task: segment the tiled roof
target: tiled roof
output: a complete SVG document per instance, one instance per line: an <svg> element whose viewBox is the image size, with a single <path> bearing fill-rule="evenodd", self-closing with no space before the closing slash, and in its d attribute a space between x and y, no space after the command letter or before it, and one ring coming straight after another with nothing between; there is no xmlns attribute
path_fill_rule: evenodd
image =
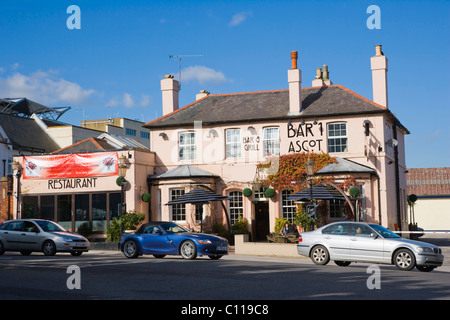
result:
<svg viewBox="0 0 450 320"><path fill-rule="evenodd" d="M450 167L442 167L438 168L408 168L408 171L406 175L407 183L407 191L408 195L413 194L420 196L429 196L450 195Z"/></svg>
<svg viewBox="0 0 450 320"><path fill-rule="evenodd" d="M302 88L302 109L299 115L289 115L289 89L279 90L223 94L211 94L171 113L144 125L144 127L150 128L192 125L194 121L202 121L204 125L211 124L241 122L257 121L298 118L311 118L324 116L343 115L386 112L393 116L388 109L365 98L340 85L333 85L325 87Z"/></svg>

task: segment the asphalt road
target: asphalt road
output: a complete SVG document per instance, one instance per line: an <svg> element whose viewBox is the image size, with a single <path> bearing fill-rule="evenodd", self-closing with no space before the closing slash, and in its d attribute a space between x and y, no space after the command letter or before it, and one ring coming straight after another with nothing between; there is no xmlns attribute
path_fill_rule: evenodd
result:
<svg viewBox="0 0 450 320"><path fill-rule="evenodd" d="M282 258L243 256L231 254L216 261L205 258L187 261L177 257L167 257L159 260L151 256L143 256L137 259L127 259L118 251L91 251L79 257L73 257L67 254L58 254L53 257L46 257L38 253L26 257L16 253L6 253L0 257L0 300L17 300L27 299L36 300L84 300L88 299L113 300L181 300L183 304L195 300L206 301L216 300L235 301L248 300L252 301L287 300L325 300L329 299L348 300L435 300L450 299L450 266L447 258L445 265L428 273L415 270L408 272L401 271L392 266L378 265L374 271L368 270L369 264L353 264L347 267L339 267L331 262L326 266L316 266L308 258ZM78 274L67 270L72 265L79 267ZM68 289L70 285L79 284L80 288ZM79 276L76 282L74 276Z"/></svg>

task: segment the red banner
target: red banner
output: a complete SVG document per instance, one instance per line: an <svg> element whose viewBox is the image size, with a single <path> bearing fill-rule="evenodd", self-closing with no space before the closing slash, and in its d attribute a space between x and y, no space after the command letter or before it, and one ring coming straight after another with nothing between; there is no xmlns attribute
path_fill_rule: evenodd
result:
<svg viewBox="0 0 450 320"><path fill-rule="evenodd" d="M109 176L118 175L118 156L116 152L107 152L103 153L93 153L73 154L57 155L35 156L24 156L22 165L23 171L23 179L43 179L66 178L88 177L97 176Z"/></svg>

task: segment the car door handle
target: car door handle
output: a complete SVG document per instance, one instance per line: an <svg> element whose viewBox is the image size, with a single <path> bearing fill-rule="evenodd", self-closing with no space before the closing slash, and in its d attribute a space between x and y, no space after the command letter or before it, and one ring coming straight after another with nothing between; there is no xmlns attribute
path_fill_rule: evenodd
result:
<svg viewBox="0 0 450 320"><path fill-rule="evenodd" d="M20 235L24 236L27 234L23 233Z"/></svg>
<svg viewBox="0 0 450 320"><path fill-rule="evenodd" d="M351 241L357 241L357 238L350 238Z"/></svg>
<svg viewBox="0 0 450 320"><path fill-rule="evenodd" d="M329 236L324 236L325 239L331 239L331 237Z"/></svg>

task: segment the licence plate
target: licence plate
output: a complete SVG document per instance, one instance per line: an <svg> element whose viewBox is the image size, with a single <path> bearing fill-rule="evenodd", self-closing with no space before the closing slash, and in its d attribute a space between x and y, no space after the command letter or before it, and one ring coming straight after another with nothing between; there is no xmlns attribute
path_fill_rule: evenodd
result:
<svg viewBox="0 0 450 320"><path fill-rule="evenodd" d="M221 251L226 251L227 250L227 246L217 246L216 250Z"/></svg>

